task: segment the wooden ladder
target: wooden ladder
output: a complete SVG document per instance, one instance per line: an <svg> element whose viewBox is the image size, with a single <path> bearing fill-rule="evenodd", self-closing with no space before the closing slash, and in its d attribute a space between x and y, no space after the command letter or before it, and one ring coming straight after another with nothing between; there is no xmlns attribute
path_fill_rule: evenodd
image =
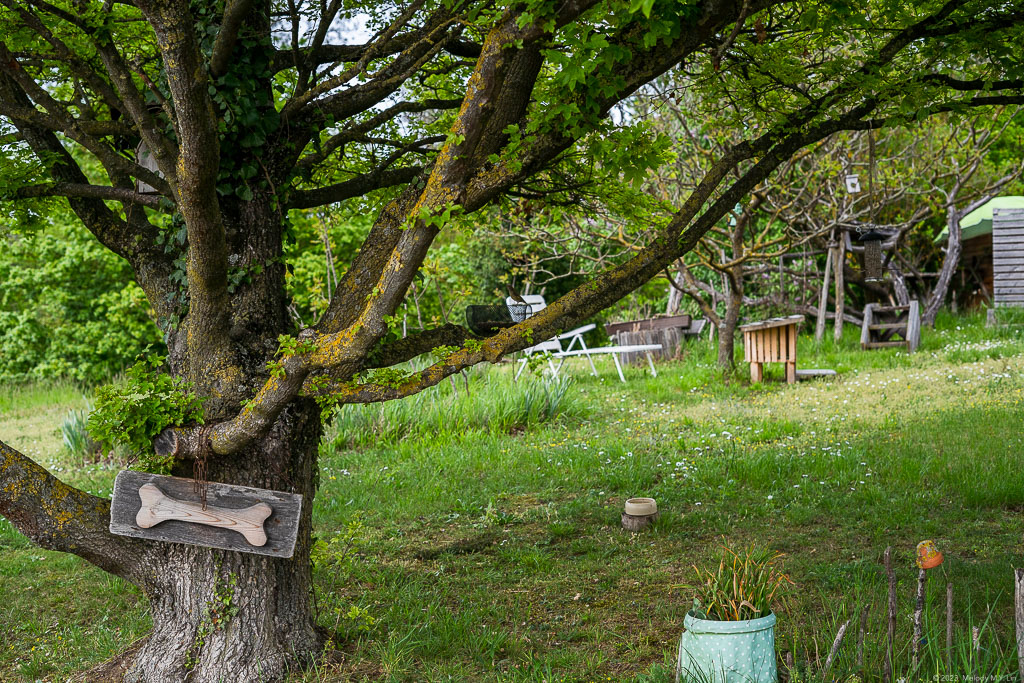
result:
<svg viewBox="0 0 1024 683"><path fill-rule="evenodd" d="M900 347L906 348L910 353L916 351L920 342L920 311L919 302L915 300L904 306L883 306L872 303L865 305L861 334L861 349ZM894 339L898 335L903 339Z"/></svg>

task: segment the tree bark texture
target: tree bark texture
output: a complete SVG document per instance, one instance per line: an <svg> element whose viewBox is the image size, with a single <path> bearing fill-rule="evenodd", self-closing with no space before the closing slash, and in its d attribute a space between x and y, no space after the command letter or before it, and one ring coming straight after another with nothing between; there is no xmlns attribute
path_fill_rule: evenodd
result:
<svg viewBox="0 0 1024 683"><path fill-rule="evenodd" d="M290 668L308 661L320 649L324 637L316 630L310 606L311 568L309 560L314 473L320 436L320 408L309 399L295 402L282 412L270 433L258 444L229 458L210 459L209 480L301 493L304 498L295 553L289 560L181 544L153 543L144 565L148 576L143 588L151 605L154 627L126 676L126 682L184 681L210 683L225 680L253 681L281 679Z"/></svg>
<svg viewBox="0 0 1024 683"><path fill-rule="evenodd" d="M726 299L726 310L719 327L718 360L719 367L726 369L734 367L735 336L743 304L743 293L742 266L734 266L733 270L729 275L729 289Z"/></svg>
<svg viewBox="0 0 1024 683"><path fill-rule="evenodd" d="M301 493L304 498L295 553L289 560L180 544L152 543L144 566L148 576L142 587L150 602L154 627L125 678L127 682L182 681L209 683L225 680L252 681L279 681L291 667L307 662L320 648L324 638L315 628L310 601L312 583L309 557L311 538L311 512L315 490L313 485L320 434L320 409L313 401L306 399L294 402L281 413L270 433L255 445L228 458L210 459L208 480Z"/></svg>

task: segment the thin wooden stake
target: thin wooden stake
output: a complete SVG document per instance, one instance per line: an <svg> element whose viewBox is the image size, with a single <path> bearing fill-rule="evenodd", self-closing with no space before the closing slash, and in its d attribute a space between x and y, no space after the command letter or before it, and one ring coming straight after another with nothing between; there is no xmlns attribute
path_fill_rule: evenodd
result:
<svg viewBox="0 0 1024 683"><path fill-rule="evenodd" d="M953 586L951 582L947 582L946 609L946 640L947 662L947 668L951 669L952 665L953 625Z"/></svg>
<svg viewBox="0 0 1024 683"><path fill-rule="evenodd" d="M888 586L887 625L887 648L885 661L884 680L888 683L892 682L895 629L896 623L896 581L892 563L892 549L890 545L884 552L884 562L887 578Z"/></svg>
<svg viewBox="0 0 1024 683"><path fill-rule="evenodd" d="M839 629L828 656L827 657L822 672L822 677L827 680L828 673L837 655L847 629L851 620L847 620Z"/></svg>
<svg viewBox="0 0 1024 683"><path fill-rule="evenodd" d="M830 279L834 249L830 248L827 253L824 276L819 300L818 315L815 331L815 340L819 345L823 339L826 326L827 302Z"/></svg>
<svg viewBox="0 0 1024 683"><path fill-rule="evenodd" d="M858 637L856 666L861 670L863 666L863 656L864 642L867 631L868 616L871 605L870 603L862 608L860 623L860 627Z"/></svg>
<svg viewBox="0 0 1024 683"><path fill-rule="evenodd" d="M1024 681L1024 569L1015 569L1015 615L1019 671L1021 676L1021 680Z"/></svg>
<svg viewBox="0 0 1024 683"><path fill-rule="evenodd" d="M837 344L842 341L845 297L844 272L845 252L844 236L840 234L835 251L834 265L835 281L835 309L834 332L834 340Z"/></svg>
<svg viewBox="0 0 1024 683"><path fill-rule="evenodd" d="M922 638L922 626L926 580L926 570L919 569L918 583L913 620L913 630L911 647L912 655L912 668L916 673L919 663L919 651Z"/></svg>

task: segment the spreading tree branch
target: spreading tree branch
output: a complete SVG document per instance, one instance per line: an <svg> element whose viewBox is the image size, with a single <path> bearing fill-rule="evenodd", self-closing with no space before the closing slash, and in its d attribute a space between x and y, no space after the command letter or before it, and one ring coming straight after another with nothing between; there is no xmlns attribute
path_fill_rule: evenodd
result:
<svg viewBox="0 0 1024 683"><path fill-rule="evenodd" d="M71 183L49 183L23 186L15 189L12 194L14 198L51 197L57 196L70 198L75 197L118 201L124 204L135 204L155 209L164 209L162 197L156 195L140 193L128 188Z"/></svg>
<svg viewBox="0 0 1024 683"><path fill-rule="evenodd" d="M87 493L63 483L39 465L7 444L0 442L0 514L37 545L49 550L73 553L106 571L143 587L147 585L145 558L148 552L145 543L112 534L108 530L110 519L110 501Z"/></svg>
<svg viewBox="0 0 1024 683"><path fill-rule="evenodd" d="M237 370L231 370L233 363L229 334L231 303L228 293L228 246L216 187L220 163L220 145L218 123L208 89L208 79L199 77L203 72L203 58L197 40L194 20L187 0L137 0L137 4L153 27L166 70L167 81L177 118L177 133L179 140L179 168L185 172L177 177L175 188L178 206L186 224L189 244L187 266L189 288L188 347L192 359L191 378L202 386L214 385L213 392L225 391L228 384L237 377Z"/></svg>
<svg viewBox="0 0 1024 683"><path fill-rule="evenodd" d="M227 72L230 59L242 24L253 4L253 0L229 0L224 12L220 29L215 40L210 59L210 73L215 78L222 76Z"/></svg>
<svg viewBox="0 0 1024 683"><path fill-rule="evenodd" d="M424 172L424 167L413 166L395 169L376 171L359 175L345 181L324 187L310 190L297 190L290 194L289 207L299 209L311 208L365 195L376 190L409 183Z"/></svg>
<svg viewBox="0 0 1024 683"><path fill-rule="evenodd" d="M461 104L461 99L428 99L420 102L404 101L387 108L363 122L348 127L332 136L322 143L317 151L309 154L298 160L296 167L304 169L311 168L323 162L338 148L349 142L355 141L375 129L405 113L416 113L435 110L457 109Z"/></svg>
<svg viewBox="0 0 1024 683"><path fill-rule="evenodd" d="M144 218L142 211L135 211L131 222L123 221L105 205L101 198L80 193L67 195L70 207L88 229L104 246L127 260L132 266L138 281L161 318L173 315L174 288L169 276L173 269L173 259L157 245L158 230ZM78 188L91 186L83 171L64 147L51 129L16 118L14 123L20 134L38 159L45 160L55 186ZM32 109L28 99L15 81L0 70L0 113L7 102L19 109Z"/></svg>
<svg viewBox="0 0 1024 683"><path fill-rule="evenodd" d="M371 353L365 366L367 368L375 368L390 367L410 360L441 346L462 346L467 340L477 338L464 327L450 323L442 326L421 331L385 345Z"/></svg>
<svg viewBox="0 0 1024 683"><path fill-rule="evenodd" d="M320 46L314 53L309 47L297 49L302 61L311 65L338 63L351 63L360 61L374 42L362 44L348 45L325 44ZM422 39L423 31L412 31L394 37L378 50L378 56L389 56L403 52L408 47ZM463 39L452 39L445 42L443 50L454 56L473 59L479 56L482 46L478 43ZM294 67L294 50L276 50L270 66L275 73L290 68Z"/></svg>

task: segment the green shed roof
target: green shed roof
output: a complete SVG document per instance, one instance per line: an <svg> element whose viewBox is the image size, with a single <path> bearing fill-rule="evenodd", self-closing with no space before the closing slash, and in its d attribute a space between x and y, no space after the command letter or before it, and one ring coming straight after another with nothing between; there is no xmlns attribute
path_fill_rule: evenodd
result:
<svg viewBox="0 0 1024 683"><path fill-rule="evenodd" d="M994 198L969 214L961 221L962 239L964 241L991 233L993 222L993 209L1024 208L1024 196L1003 196ZM935 239L936 242L946 241L948 228L944 228Z"/></svg>

